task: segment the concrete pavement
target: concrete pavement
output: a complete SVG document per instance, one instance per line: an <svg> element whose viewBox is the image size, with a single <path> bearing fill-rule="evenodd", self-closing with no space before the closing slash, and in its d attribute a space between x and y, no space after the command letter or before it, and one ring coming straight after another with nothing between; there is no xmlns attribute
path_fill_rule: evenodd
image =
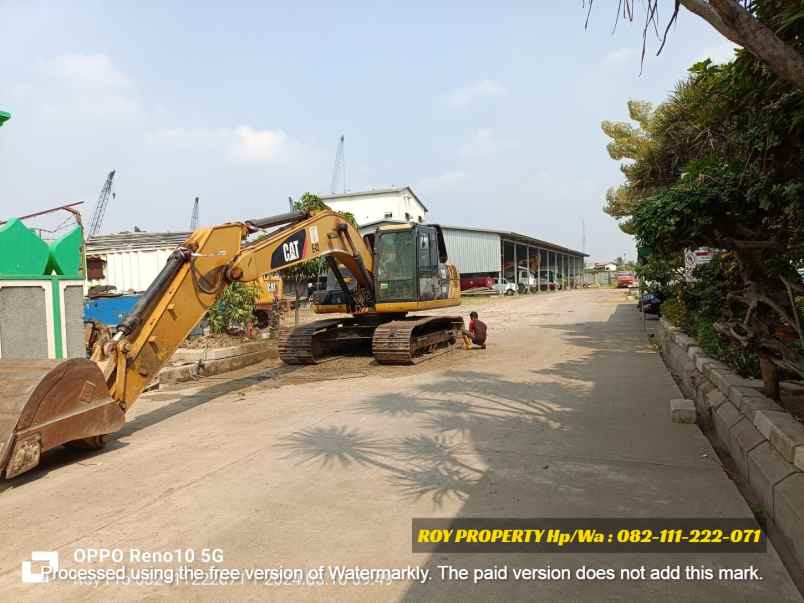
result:
<svg viewBox="0 0 804 603"><path fill-rule="evenodd" d="M0 496L0 587L15 600L34 600L44 594L70 600L145 599L395 600L432 601L511 599L585 601L797 601L802 600L774 550L754 555L458 555L415 555L410 552L411 517L493 516L568 517L751 517L750 509L721 467L714 451L696 426L670 423L668 401L681 395L639 326L638 314L618 291L576 291L470 303L490 325L489 349L455 352L415 367L377 367L367 359L350 359L297 370L278 369L267 363L227 379L206 379L187 389L147 396L135 409L133 420L104 453L79 457L65 451L50 456L40 469L8 484ZM64 567L77 567L76 548L135 548L157 551L221 549L225 568L307 568L336 565L380 568L418 566L431 571L429 582L363 586L115 586L101 589L63 584L21 584L20 563L34 550L58 550ZM756 565L763 580L746 582L635 582L603 581L470 583L440 580L438 566L489 567L496 565L519 567L622 567L696 564L714 568Z"/></svg>

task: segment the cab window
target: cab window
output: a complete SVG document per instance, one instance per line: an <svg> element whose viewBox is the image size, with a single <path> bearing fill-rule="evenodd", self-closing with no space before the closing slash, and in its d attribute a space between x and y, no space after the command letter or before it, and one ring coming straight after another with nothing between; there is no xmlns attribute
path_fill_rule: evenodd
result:
<svg viewBox="0 0 804 603"><path fill-rule="evenodd" d="M417 253L421 253L415 231L411 230L394 231L382 233L376 241L375 253L377 289L376 296L378 301L407 300L414 300L416 296L416 271Z"/></svg>

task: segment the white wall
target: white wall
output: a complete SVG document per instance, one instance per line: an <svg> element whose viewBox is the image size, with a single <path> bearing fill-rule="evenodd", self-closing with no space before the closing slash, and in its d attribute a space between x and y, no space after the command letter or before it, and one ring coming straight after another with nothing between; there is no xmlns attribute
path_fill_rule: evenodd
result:
<svg viewBox="0 0 804 603"><path fill-rule="evenodd" d="M138 292L146 290L150 284L164 266L169 256L175 250L175 246L144 250L124 250L93 254L105 260L104 274L105 278L87 281L87 286L102 285L112 285L121 291L133 290Z"/></svg>
<svg viewBox="0 0 804 603"><path fill-rule="evenodd" d="M409 221L416 222L426 220L426 211L408 191L385 193L322 200L335 211L348 212L353 214L360 225L387 219L394 220L405 220L405 213L409 214ZM392 216L386 216L388 212Z"/></svg>

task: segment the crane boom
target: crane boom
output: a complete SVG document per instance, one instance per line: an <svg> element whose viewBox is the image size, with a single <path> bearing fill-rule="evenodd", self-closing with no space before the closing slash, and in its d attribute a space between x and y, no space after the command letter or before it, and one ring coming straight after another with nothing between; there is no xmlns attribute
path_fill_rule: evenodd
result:
<svg viewBox="0 0 804 603"><path fill-rule="evenodd" d="M99 195L97 202L94 209L89 228L89 237L96 236L100 230L108 203L110 197L114 196L112 189L112 185L116 170L112 170L108 175Z"/></svg>
<svg viewBox="0 0 804 603"><path fill-rule="evenodd" d="M346 178L344 152L344 135L341 135L338 143L330 188L330 192L334 194L338 192L338 183L339 177L341 178L343 187L343 192L346 193Z"/></svg>
<svg viewBox="0 0 804 603"><path fill-rule="evenodd" d="M190 224L190 230L193 231L197 229L199 222L199 197L195 197L191 219Z"/></svg>

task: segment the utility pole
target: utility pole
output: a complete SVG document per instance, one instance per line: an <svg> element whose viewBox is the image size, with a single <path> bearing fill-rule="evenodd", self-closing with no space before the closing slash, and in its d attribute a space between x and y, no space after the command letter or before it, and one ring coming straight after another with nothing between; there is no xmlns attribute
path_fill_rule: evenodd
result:
<svg viewBox="0 0 804 603"><path fill-rule="evenodd" d="M582 253L586 253L587 240L586 236L585 221L586 220L582 219Z"/></svg>
<svg viewBox="0 0 804 603"><path fill-rule="evenodd" d="M199 197L195 197L193 209L191 218L190 227L191 232L197 229L199 222Z"/></svg>

